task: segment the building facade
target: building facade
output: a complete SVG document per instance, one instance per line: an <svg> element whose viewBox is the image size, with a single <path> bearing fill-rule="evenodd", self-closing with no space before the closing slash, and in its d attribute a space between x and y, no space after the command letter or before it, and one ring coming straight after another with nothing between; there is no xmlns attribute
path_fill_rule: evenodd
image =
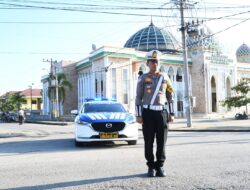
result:
<svg viewBox="0 0 250 190"><path fill-rule="evenodd" d="M77 105L77 90L78 92L77 85L77 73L75 67L76 62L75 64L73 61L62 61L58 62L54 62L51 66L50 73L47 74L42 77L41 81L43 85L43 113L41 114L46 115L55 116L55 114L58 110L60 116L65 115L69 115L71 110L76 109ZM72 86L72 89L67 89L69 88L65 87L65 98L63 102L59 100L55 93L50 92L49 89L50 87L54 87L56 86L55 77L52 79L54 80L48 79L52 76L54 76L58 74L59 73L64 73L66 77L66 80L70 82ZM57 105L57 97L58 99L58 108ZM48 94L51 93L50 95Z"/></svg>
<svg viewBox="0 0 250 190"><path fill-rule="evenodd" d="M184 117L185 113L186 101L188 97L185 97L184 68L183 58L180 45L173 35L157 27L152 23L147 27L143 28L130 37L123 47L119 47L103 46L92 51L89 56L75 63L75 68L74 75L77 79L76 83L77 85L77 97L71 99L72 103L79 109L86 98L101 97L113 98L122 103L130 112L134 112L134 106L138 73L140 70L145 74L148 70L145 57L147 52L154 49L160 50L162 54L159 65L159 69L162 74L169 77L175 90L174 95L175 102L174 104L176 117ZM219 48L219 43L214 40L209 29L206 26L197 28L197 33L188 36L187 42L188 48L188 64L189 72L188 79L189 79L192 108L193 113L198 113L205 114L216 113L223 114L229 111L224 107L220 103L228 97L232 96L231 87L235 86L240 79L244 77L250 78L250 50L248 46L244 44L238 48L236 55L227 55Z"/></svg>

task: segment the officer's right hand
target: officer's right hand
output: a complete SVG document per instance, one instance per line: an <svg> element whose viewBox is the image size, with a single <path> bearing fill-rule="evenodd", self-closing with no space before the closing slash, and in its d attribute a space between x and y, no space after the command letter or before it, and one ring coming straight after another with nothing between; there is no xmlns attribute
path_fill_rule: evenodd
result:
<svg viewBox="0 0 250 190"><path fill-rule="evenodd" d="M143 121L142 117L136 117L136 122L137 122L141 124Z"/></svg>
<svg viewBox="0 0 250 190"><path fill-rule="evenodd" d="M174 120L174 116L170 115L169 116L169 122L173 122Z"/></svg>

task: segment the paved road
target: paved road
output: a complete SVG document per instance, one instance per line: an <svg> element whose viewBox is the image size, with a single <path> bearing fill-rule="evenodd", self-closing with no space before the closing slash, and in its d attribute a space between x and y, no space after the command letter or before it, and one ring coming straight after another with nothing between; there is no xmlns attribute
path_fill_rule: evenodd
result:
<svg viewBox="0 0 250 190"><path fill-rule="evenodd" d="M145 175L146 168L143 153L143 141L140 135L139 143L135 146L130 146L126 143L92 144L85 147L75 148L73 141L73 126L52 126L31 124L27 124L20 126L13 124L0 124L0 133L9 131L9 134L17 134L4 138L0 138L0 189L84 189L137 190L150 190L155 189L160 190L171 189L195 189L199 190L228 189L247 190L250 186L250 166L249 161L250 153L249 149L250 145L250 133L243 133L189 132L170 132L166 151L168 156L165 168L168 174L166 178L147 178Z"/></svg>

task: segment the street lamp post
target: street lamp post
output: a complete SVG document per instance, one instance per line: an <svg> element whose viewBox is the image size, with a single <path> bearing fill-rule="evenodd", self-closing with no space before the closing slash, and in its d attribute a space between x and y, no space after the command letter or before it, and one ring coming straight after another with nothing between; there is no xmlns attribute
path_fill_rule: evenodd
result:
<svg viewBox="0 0 250 190"><path fill-rule="evenodd" d="M35 84L33 83L29 86L30 88L30 95L31 99L30 102L31 100L30 107L30 111L31 109L30 113L31 115L32 111L32 86Z"/></svg>

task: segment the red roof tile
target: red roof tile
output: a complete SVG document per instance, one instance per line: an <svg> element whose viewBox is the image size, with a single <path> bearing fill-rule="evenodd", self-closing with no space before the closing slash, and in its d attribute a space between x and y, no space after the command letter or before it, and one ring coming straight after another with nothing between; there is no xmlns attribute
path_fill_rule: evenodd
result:
<svg viewBox="0 0 250 190"><path fill-rule="evenodd" d="M41 93L41 89L33 89L32 87L32 96L42 97L40 96L42 96ZM29 88L30 89L23 90L21 93L21 95L25 96L29 96L30 98L31 94L31 89Z"/></svg>

